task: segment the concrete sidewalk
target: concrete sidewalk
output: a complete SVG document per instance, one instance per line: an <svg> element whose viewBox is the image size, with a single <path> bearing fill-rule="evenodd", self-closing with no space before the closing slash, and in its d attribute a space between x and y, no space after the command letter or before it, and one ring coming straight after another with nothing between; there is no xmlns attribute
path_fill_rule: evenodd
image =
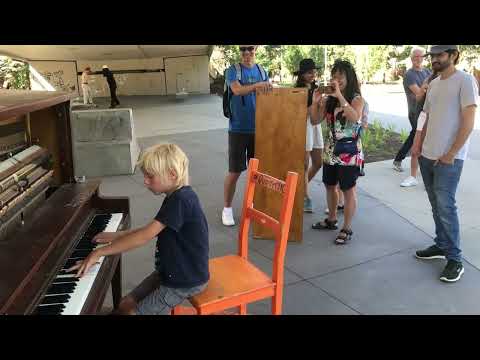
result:
<svg viewBox="0 0 480 360"><path fill-rule="evenodd" d="M422 180L420 170L418 175L419 185L409 188L403 188L399 186L400 182L410 174L410 157L404 160L405 172L399 173L393 170L391 160L367 164L365 170L367 175L359 187L364 190L404 218L433 238L435 234L431 208ZM480 201L480 189L477 182L480 177L480 160L469 160L465 161L456 197L460 224L462 249L464 258L480 270L480 223L479 219Z"/></svg>
<svg viewBox="0 0 480 360"><path fill-rule="evenodd" d="M408 212L407 205L412 201L401 195L399 203L392 194L400 190L400 178L384 163L366 165L367 176L359 180L359 207L353 223L354 239L346 246L336 246L333 241L337 232L312 230L311 224L323 218L326 201L320 173L312 182L310 191L314 202L315 213L304 215L304 239L302 243L290 243L287 248L283 314L480 314L480 270L475 266L474 253L480 253L480 247L471 242L472 248L465 248L465 275L459 283L445 284L437 279L445 264L442 260L426 262L415 259L413 255L416 249L428 246L432 241L428 226L428 208L415 199L419 212L424 212L424 222L417 224L400 212ZM237 226L226 228L221 223L220 215L223 205L223 183L227 165L227 122L221 113L221 98L212 99L190 99L201 103L206 114L220 114L195 122L197 110L187 104L158 106L152 98L147 104L134 97L122 102L133 104L136 130L154 128L158 131L172 131L168 135L141 137L138 142L143 147L166 141L177 143L189 155L191 183L200 198L209 224L211 257L237 252ZM152 220L161 205L164 196L155 196L143 187L143 176L137 171L134 175L104 178L100 191L102 195L126 195L130 197L132 224L136 228ZM146 246L123 255L123 293L127 293L152 271L155 240ZM271 240L256 240L250 239L250 259L268 274L272 271L273 244ZM469 191L462 196L472 197L476 175L468 165L462 178L462 188ZM245 180L242 174L233 204L235 217L238 225ZM270 314L270 302L263 301L248 306L248 312L254 314ZM470 221L470 230L475 231L473 212L460 214L463 221ZM418 199L426 197L419 186L406 195ZM176 110L182 115L186 122L176 122ZM217 125L221 128L208 129Z"/></svg>

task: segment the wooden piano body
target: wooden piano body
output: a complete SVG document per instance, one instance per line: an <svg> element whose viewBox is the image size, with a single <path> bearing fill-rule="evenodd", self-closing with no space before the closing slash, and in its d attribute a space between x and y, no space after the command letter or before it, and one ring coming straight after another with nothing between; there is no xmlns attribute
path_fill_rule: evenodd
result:
<svg viewBox="0 0 480 360"><path fill-rule="evenodd" d="M9 156L8 151L18 151L22 137L20 133L24 130L24 148L38 146L44 152L49 154L49 161L43 161L51 166L43 172L46 180L33 193L34 183L26 190L16 183L14 189L18 189L20 196L10 203L10 208L0 202L0 314L30 314L34 312L45 293L73 251L81 236L85 231L96 214L122 213L122 219L117 230L125 230L130 227L129 204L128 198L103 198L98 195L100 180L93 180L77 184L73 176L73 169L70 122L70 95L65 93L28 91L0 90L0 155L2 160ZM111 283L114 307L118 305L121 297L121 257L118 255L105 258L99 269L80 314L95 314L100 310ZM24 162L17 162L14 166L0 167L0 191L3 180L9 186L8 179L13 178L16 182L15 174L20 174L22 168L28 165L28 157ZM31 189L34 196L25 196Z"/></svg>

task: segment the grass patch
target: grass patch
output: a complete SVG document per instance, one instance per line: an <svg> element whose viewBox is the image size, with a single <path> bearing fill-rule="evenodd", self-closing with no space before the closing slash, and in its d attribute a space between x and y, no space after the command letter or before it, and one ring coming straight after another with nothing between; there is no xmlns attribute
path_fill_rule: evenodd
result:
<svg viewBox="0 0 480 360"><path fill-rule="evenodd" d="M393 124L386 127L383 127L379 120L374 120L373 124L366 130L362 133L362 141L365 158L366 163L386 160L393 159L405 140L408 134L397 133Z"/></svg>

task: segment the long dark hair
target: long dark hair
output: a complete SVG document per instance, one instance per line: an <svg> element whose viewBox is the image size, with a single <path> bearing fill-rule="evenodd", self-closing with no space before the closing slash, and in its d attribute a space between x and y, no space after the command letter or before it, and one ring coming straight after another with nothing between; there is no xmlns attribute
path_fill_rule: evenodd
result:
<svg viewBox="0 0 480 360"><path fill-rule="evenodd" d="M299 73L297 76L296 80L295 87L300 88L308 87L307 86L308 84L305 79L304 76L305 73ZM315 80L314 80L311 85L311 86L308 91L307 100L307 107L311 106L313 102L313 94L315 90L317 87Z"/></svg>
<svg viewBox="0 0 480 360"><path fill-rule="evenodd" d="M354 97L361 94L360 88L357 76L354 68L352 64L347 60L337 59L334 63L331 72L331 76L333 77L335 73L339 72L345 74L347 83L343 94L348 103L351 103ZM327 100L326 109L327 113L333 113L335 108L339 105L338 99L330 95Z"/></svg>
<svg viewBox="0 0 480 360"><path fill-rule="evenodd" d="M296 78L295 88L296 87L307 87L308 84L305 79L304 76L305 73L299 73ZM311 87L312 89L317 87L316 84L315 80L314 80Z"/></svg>

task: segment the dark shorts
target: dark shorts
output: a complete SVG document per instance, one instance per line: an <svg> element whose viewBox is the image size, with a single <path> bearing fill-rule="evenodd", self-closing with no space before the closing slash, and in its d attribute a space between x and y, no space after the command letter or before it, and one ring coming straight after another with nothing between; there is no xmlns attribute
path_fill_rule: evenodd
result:
<svg viewBox="0 0 480 360"><path fill-rule="evenodd" d="M240 173L247 169L247 164L250 158L254 157L255 133L241 133L229 132L228 139L229 172L234 173Z"/></svg>
<svg viewBox="0 0 480 360"><path fill-rule="evenodd" d="M356 185L356 181L359 175L359 167L355 166L347 166L335 165L323 164L323 174L322 179L323 183L329 186L334 186L339 184L342 191L346 191L350 189Z"/></svg>
<svg viewBox="0 0 480 360"><path fill-rule="evenodd" d="M142 281L129 295L134 298L137 303L137 307L135 311L136 315L169 315L174 307L182 303L188 298L201 292L207 287L207 283L191 288L172 288L161 285L159 275L157 271L155 271Z"/></svg>

